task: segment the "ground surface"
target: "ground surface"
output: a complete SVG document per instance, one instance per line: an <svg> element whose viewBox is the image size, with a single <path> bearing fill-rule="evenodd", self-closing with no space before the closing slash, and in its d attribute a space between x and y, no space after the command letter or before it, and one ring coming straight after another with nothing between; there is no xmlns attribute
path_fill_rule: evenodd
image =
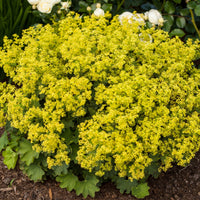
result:
<svg viewBox="0 0 200 200"><path fill-rule="evenodd" d="M14 170L8 170L6 166L3 163L3 159L0 154L0 200L80 200L85 199L81 196L76 196L75 192L68 192L64 189L59 188L59 184L52 180L48 180L43 183L35 183L31 181L17 168ZM196 156L188 167L184 168L176 166L166 172L161 174L158 179L149 178L149 182L150 190L150 195L143 200L200 200L200 151L196 155ZM101 188L100 192L96 193L95 198L88 197L87 200L136 200L136 198L126 194L122 195L115 187L112 183L105 183ZM2 132L1 128L0 132Z"/></svg>

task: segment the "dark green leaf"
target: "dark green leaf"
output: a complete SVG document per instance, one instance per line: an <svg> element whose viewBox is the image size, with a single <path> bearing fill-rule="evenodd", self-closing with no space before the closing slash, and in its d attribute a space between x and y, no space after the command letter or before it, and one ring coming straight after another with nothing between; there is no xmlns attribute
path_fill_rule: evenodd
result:
<svg viewBox="0 0 200 200"><path fill-rule="evenodd" d="M53 165L52 170L54 170L55 175L58 176L65 174L67 174L68 170L68 166L64 163L63 165L59 166L54 166Z"/></svg>
<svg viewBox="0 0 200 200"><path fill-rule="evenodd" d="M15 152L8 146L5 151L4 150L2 154L4 158L3 162L6 166L7 164L8 169L14 169L16 165L18 157L17 153Z"/></svg>
<svg viewBox="0 0 200 200"><path fill-rule="evenodd" d="M71 191L75 188L75 184L76 185L78 181L78 177L71 173L68 173L70 174L58 176L56 179L56 181L60 182L60 186L61 188L65 188L69 191Z"/></svg>
<svg viewBox="0 0 200 200"><path fill-rule="evenodd" d="M159 164L155 162L152 162L145 170L145 174L146 172L147 176L151 175L155 178L158 178L159 174L158 167L159 169Z"/></svg>
<svg viewBox="0 0 200 200"><path fill-rule="evenodd" d="M183 16L185 16L189 15L189 9L187 8L182 9L180 10L180 14Z"/></svg>
<svg viewBox="0 0 200 200"><path fill-rule="evenodd" d="M185 34L183 30L179 29L175 29L173 30L168 34L171 36L176 36L183 37Z"/></svg>
<svg viewBox="0 0 200 200"><path fill-rule="evenodd" d="M157 9L161 9L162 7L163 1L159 0L160 1L156 0L153 0L153 5L155 5Z"/></svg>
<svg viewBox="0 0 200 200"><path fill-rule="evenodd" d="M0 150L1 152L3 148L4 149L7 145L9 141L8 140L7 132L5 131L0 138Z"/></svg>
<svg viewBox="0 0 200 200"><path fill-rule="evenodd" d="M167 1L164 6L165 11L170 14L173 14L175 11L176 10L174 5L171 1Z"/></svg>
<svg viewBox="0 0 200 200"><path fill-rule="evenodd" d="M176 20L176 24L178 28L184 28L186 24L186 21L184 17L178 17Z"/></svg>
<svg viewBox="0 0 200 200"><path fill-rule="evenodd" d="M181 2L181 0L173 0L174 2L180 4Z"/></svg>
<svg viewBox="0 0 200 200"><path fill-rule="evenodd" d="M196 31L192 23L187 23L185 27L185 30L189 33L195 33Z"/></svg>
<svg viewBox="0 0 200 200"><path fill-rule="evenodd" d="M116 186L118 190L119 189L122 194L125 192L128 194L132 191L133 188L137 186L138 182L135 180L132 181L132 182L129 180L127 180L123 178L118 178L116 182Z"/></svg>
<svg viewBox="0 0 200 200"><path fill-rule="evenodd" d="M102 8L105 12L108 11L110 12L112 9L112 4L104 4L102 7Z"/></svg>
<svg viewBox="0 0 200 200"><path fill-rule="evenodd" d="M164 20L166 20L163 27L163 30L169 32L170 31L172 26L174 22L174 17L170 15L165 15L167 16L163 16Z"/></svg>
<svg viewBox="0 0 200 200"><path fill-rule="evenodd" d="M195 14L198 16L200 16L200 5L197 5L195 8Z"/></svg>
<svg viewBox="0 0 200 200"><path fill-rule="evenodd" d="M149 195L149 190L148 192L149 188L149 185L148 187L147 183L142 183L138 185L132 189L132 195L138 198L143 198Z"/></svg>
<svg viewBox="0 0 200 200"><path fill-rule="evenodd" d="M194 9L196 6L197 5L196 2L192 1L189 1L187 4L187 8L192 9Z"/></svg>
<svg viewBox="0 0 200 200"><path fill-rule="evenodd" d="M75 187L76 193L78 195L82 194L84 198L85 198L89 195L94 198L95 194L95 192L98 192L100 190L99 187L96 186L99 181L96 177L97 176L92 175L88 175L86 179L83 181L78 181Z"/></svg>

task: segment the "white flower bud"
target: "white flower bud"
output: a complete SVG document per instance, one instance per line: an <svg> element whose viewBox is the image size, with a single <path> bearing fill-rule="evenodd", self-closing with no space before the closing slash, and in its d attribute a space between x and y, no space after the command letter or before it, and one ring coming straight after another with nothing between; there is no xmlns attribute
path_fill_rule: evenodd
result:
<svg viewBox="0 0 200 200"><path fill-rule="evenodd" d="M94 15L98 17L103 16L105 15L103 14L105 14L103 9L99 8L98 8L94 11Z"/></svg>
<svg viewBox="0 0 200 200"><path fill-rule="evenodd" d="M89 12L93 9L89 6L87 8L88 13Z"/></svg>
<svg viewBox="0 0 200 200"><path fill-rule="evenodd" d="M142 25L144 25L145 21L144 23L144 18L143 14L138 13L134 14L130 12L124 12L120 15L119 16L119 20L122 25L123 23L123 21L126 20L129 22L127 23L132 23L132 21L137 21Z"/></svg>
<svg viewBox="0 0 200 200"><path fill-rule="evenodd" d="M152 9L148 12L144 14L148 17L149 22L155 25L159 25L163 24L164 21L161 14L158 10L154 9Z"/></svg>
<svg viewBox="0 0 200 200"><path fill-rule="evenodd" d="M47 14L51 13L52 7L53 9L53 4L49 3L44 0L43 0L39 2L37 6L38 11L40 11L42 13L47 13Z"/></svg>
<svg viewBox="0 0 200 200"><path fill-rule="evenodd" d="M68 10L71 5L71 2L67 2L69 1L65 2L61 2L62 7L60 8L63 9Z"/></svg>
<svg viewBox="0 0 200 200"><path fill-rule="evenodd" d="M99 3L97 3L96 6L96 8L101 8L101 4Z"/></svg>
<svg viewBox="0 0 200 200"><path fill-rule="evenodd" d="M33 5L37 5L40 1L41 0L26 0L30 3L29 4Z"/></svg>

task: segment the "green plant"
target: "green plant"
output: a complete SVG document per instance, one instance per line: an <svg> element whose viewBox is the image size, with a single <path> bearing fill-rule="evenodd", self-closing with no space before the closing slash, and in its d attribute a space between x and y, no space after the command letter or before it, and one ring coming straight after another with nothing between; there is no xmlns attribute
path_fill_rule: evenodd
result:
<svg viewBox="0 0 200 200"><path fill-rule="evenodd" d="M104 17L86 16L82 18L77 14L72 12L64 19L51 25L31 27L24 31L22 38L15 36L13 40L4 39L4 45L0 52L0 66L10 78L10 83L0 83L0 126L5 126L6 131L0 140L0 150L3 150L4 162L10 168L14 168L18 158L20 167L33 181L44 180L47 174L61 183L61 187L76 191L77 195L81 194L94 196L103 181L112 180L121 192L130 193L138 198L142 198L148 194L147 178L151 175L157 177L162 170L166 171L175 163L184 166L188 164L200 147L200 124L199 111L200 94L199 90L200 78L200 72L192 62L200 57L200 45L198 41L194 42L189 39L185 44L177 37L170 39L168 33L161 30L152 28L148 29L135 20L131 23L125 19L122 26L117 16L110 21L111 15L107 13Z"/></svg>
<svg viewBox="0 0 200 200"><path fill-rule="evenodd" d="M3 42L3 37L7 35L10 39L14 33L20 35L21 35L22 30L29 27L30 25L34 25L36 23L40 22L40 19L35 17L32 13L32 9L30 5L28 4L27 0L1 0L0 3L0 46L2 46ZM1 69L0 70L0 81L2 81L5 79L5 75Z"/></svg>

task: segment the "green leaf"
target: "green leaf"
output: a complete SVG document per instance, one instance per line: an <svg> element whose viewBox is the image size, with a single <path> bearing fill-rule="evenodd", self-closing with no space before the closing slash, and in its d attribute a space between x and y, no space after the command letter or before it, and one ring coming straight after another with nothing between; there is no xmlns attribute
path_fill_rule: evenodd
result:
<svg viewBox="0 0 200 200"><path fill-rule="evenodd" d="M176 29L172 30L169 34L172 38L172 36L176 36L183 37L185 35L184 31L180 29Z"/></svg>
<svg viewBox="0 0 200 200"><path fill-rule="evenodd" d="M76 194L78 195L82 194L85 199L88 195L89 195L94 198L95 194L95 192L98 192L100 190L99 187L96 186L99 181L96 177L97 176L92 175L88 175L84 181L78 181L75 186Z"/></svg>
<svg viewBox="0 0 200 200"><path fill-rule="evenodd" d="M187 8L182 9L180 10L180 14L183 16L185 16L189 15L189 9Z"/></svg>
<svg viewBox="0 0 200 200"><path fill-rule="evenodd" d="M170 15L166 15L168 16L163 16L164 20L166 20L165 24L164 22L163 30L169 32L170 31L172 26L174 22L174 17Z"/></svg>
<svg viewBox="0 0 200 200"><path fill-rule="evenodd" d="M138 182L134 179L132 183L130 180L127 180L123 178L118 178L116 182L116 186L118 190L119 189L122 194L125 192L128 194L132 191L133 188L137 186Z"/></svg>
<svg viewBox="0 0 200 200"><path fill-rule="evenodd" d="M170 14L173 14L175 11L176 10L174 4L172 2L168 1L167 1L164 6L165 11Z"/></svg>
<svg viewBox="0 0 200 200"><path fill-rule="evenodd" d="M102 8L105 12L108 11L110 12L112 9L112 4L104 4L102 7Z"/></svg>
<svg viewBox="0 0 200 200"><path fill-rule="evenodd" d="M179 17L176 19L176 23L177 27L182 28L184 28L186 24L186 21L184 17Z"/></svg>
<svg viewBox="0 0 200 200"><path fill-rule="evenodd" d="M159 169L159 164L155 162L152 162L145 170L145 174L146 172L147 176L151 175L155 178L158 178L159 174L158 167Z"/></svg>
<svg viewBox="0 0 200 200"><path fill-rule="evenodd" d="M194 8L196 9L194 10L196 15L199 16L200 16L200 5L198 5Z"/></svg>
<svg viewBox="0 0 200 200"><path fill-rule="evenodd" d="M8 140L7 132L5 131L0 138L0 151L2 151L2 149L3 149L7 146L9 141Z"/></svg>
<svg viewBox="0 0 200 200"><path fill-rule="evenodd" d="M8 169L14 169L16 165L18 157L18 154L15 152L8 146L5 151L4 150L2 154L4 158L3 162L6 166L7 164Z"/></svg>
<svg viewBox="0 0 200 200"><path fill-rule="evenodd" d="M18 152L20 155L21 161L25 162L28 167L31 163L35 162L33 161L39 157L39 153L35 151L32 148L32 144L27 140L23 140L25 141L21 141L19 145L19 149Z"/></svg>
<svg viewBox="0 0 200 200"><path fill-rule="evenodd" d="M29 178L35 182L37 181L41 181L43 176L45 173L41 167L39 165L35 164L31 164L31 165L25 167L25 171Z"/></svg>
<svg viewBox="0 0 200 200"><path fill-rule="evenodd" d="M20 136L18 135L12 134L10 135L10 139L9 146L13 149L14 149L18 148L19 144Z"/></svg>
<svg viewBox="0 0 200 200"><path fill-rule="evenodd" d="M70 145L72 143L76 143L78 138L77 136L77 132L73 132L70 128L66 128L61 135L61 137L65 139L65 143L68 145Z"/></svg>
<svg viewBox="0 0 200 200"><path fill-rule="evenodd" d="M60 182L60 186L61 188L65 188L69 191L73 191L71 190L75 189L75 185L76 185L78 181L78 177L71 173L70 173L66 175L63 175L56 177L56 181Z"/></svg>
<svg viewBox="0 0 200 200"><path fill-rule="evenodd" d="M181 2L181 0L173 0L174 2L180 4Z"/></svg>
<svg viewBox="0 0 200 200"><path fill-rule="evenodd" d="M193 24L191 23L187 23L185 27L185 30L189 33L195 33L196 31Z"/></svg>
<svg viewBox="0 0 200 200"><path fill-rule="evenodd" d="M187 8L192 9L194 9L196 6L197 5L196 2L192 1L191 1L187 3Z"/></svg>
<svg viewBox="0 0 200 200"><path fill-rule="evenodd" d="M136 197L137 198L143 198L149 195L149 190L148 192L149 188L149 185L148 187L147 183L142 183L138 185L132 189L132 195Z"/></svg>
<svg viewBox="0 0 200 200"><path fill-rule="evenodd" d="M68 170L68 164L67 166L64 162L64 164L60 166L53 166L52 169L57 177L58 176L59 176L63 174L67 174Z"/></svg>

